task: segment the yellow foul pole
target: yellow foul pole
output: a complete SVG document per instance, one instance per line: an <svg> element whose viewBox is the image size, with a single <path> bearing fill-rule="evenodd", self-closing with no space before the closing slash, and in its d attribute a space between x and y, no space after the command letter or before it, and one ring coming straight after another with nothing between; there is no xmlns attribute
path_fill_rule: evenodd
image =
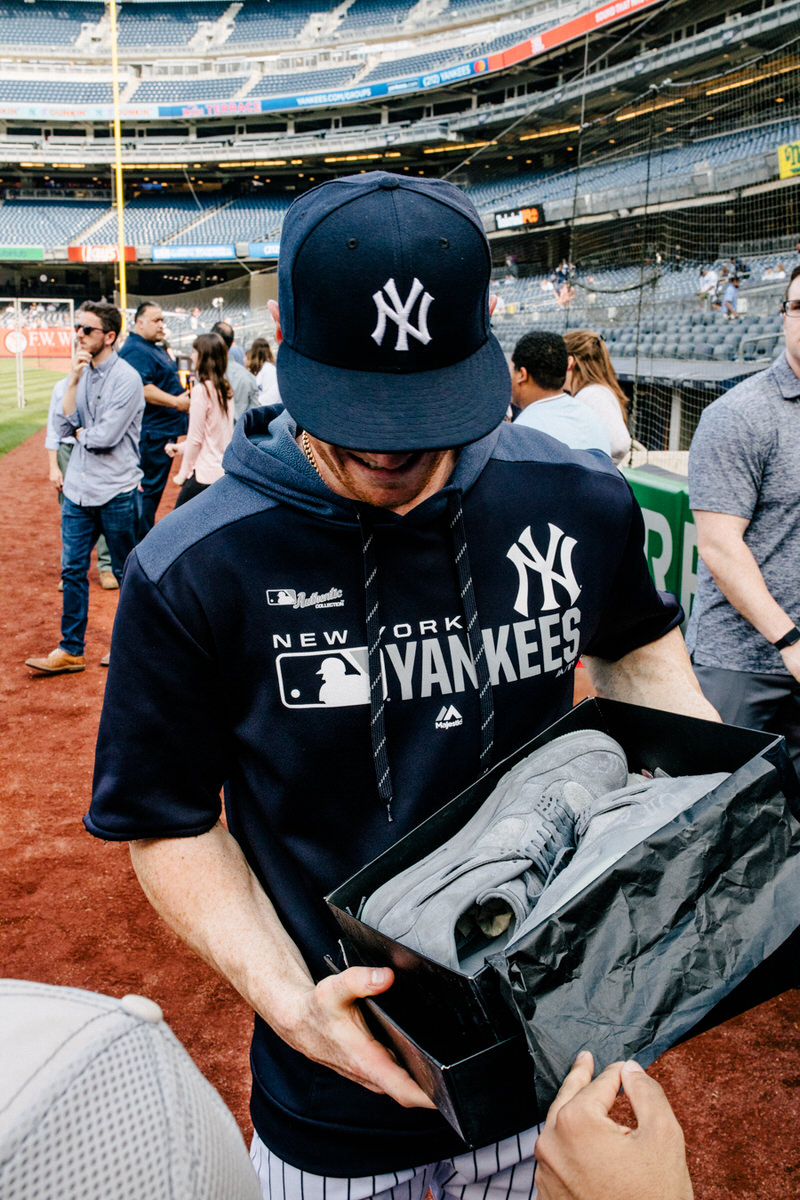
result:
<svg viewBox="0 0 800 1200"><path fill-rule="evenodd" d="M120 305L123 315L123 331L127 301L127 290L123 206L124 201L121 150L121 137L117 32L117 3L113 0L109 0L108 6L110 18L114 116L113 127L114 132L116 197L118 244L118 256Z"/></svg>

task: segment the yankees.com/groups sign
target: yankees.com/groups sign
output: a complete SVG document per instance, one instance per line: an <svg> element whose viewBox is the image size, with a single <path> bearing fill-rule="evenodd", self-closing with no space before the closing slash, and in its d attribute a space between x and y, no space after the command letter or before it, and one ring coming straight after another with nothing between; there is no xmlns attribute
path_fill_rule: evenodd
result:
<svg viewBox="0 0 800 1200"><path fill-rule="evenodd" d="M72 358L72 330L64 328L23 328L4 330L0 336L0 357L13 357L20 353L27 358L43 357L62 358Z"/></svg>

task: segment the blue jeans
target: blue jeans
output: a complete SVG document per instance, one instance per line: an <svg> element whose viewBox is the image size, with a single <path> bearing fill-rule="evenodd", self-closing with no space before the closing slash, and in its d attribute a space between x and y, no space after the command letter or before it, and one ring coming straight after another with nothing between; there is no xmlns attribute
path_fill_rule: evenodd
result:
<svg viewBox="0 0 800 1200"><path fill-rule="evenodd" d="M100 573L112 570L110 555L104 537L101 533L97 543L97 566ZM64 477L73 449L73 443L61 443L57 450L57 464ZM63 491L57 493L59 506L63 505Z"/></svg>
<svg viewBox="0 0 800 1200"><path fill-rule="evenodd" d="M141 540L154 526L156 513L174 461L167 455L164 448L170 442L174 442L180 434L171 433L142 437L140 441L140 464L143 474L141 482L141 509L139 519L137 540Z"/></svg>
<svg viewBox="0 0 800 1200"><path fill-rule="evenodd" d="M135 544L139 510L139 489L132 489L99 506L78 506L64 496L61 513L63 601L60 648L73 655L83 655L88 612L89 587L88 574L92 549L101 534L105 536L111 558L111 569L120 582L125 561Z"/></svg>

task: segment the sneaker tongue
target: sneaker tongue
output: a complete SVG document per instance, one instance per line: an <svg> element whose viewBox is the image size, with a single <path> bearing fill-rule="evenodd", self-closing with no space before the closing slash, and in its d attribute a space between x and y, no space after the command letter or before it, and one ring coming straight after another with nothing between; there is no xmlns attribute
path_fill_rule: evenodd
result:
<svg viewBox="0 0 800 1200"><path fill-rule="evenodd" d="M595 800L591 792L583 785L574 781L566 781L563 785L563 799L574 815L576 820L580 820L590 812Z"/></svg>

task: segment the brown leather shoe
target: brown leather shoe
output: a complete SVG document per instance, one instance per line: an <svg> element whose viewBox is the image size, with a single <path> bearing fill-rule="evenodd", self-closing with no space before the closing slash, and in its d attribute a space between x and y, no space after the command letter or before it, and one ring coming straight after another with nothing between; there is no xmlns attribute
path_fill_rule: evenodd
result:
<svg viewBox="0 0 800 1200"><path fill-rule="evenodd" d="M100 661L100 667L108 667L110 663L110 653L108 653L102 657Z"/></svg>
<svg viewBox="0 0 800 1200"><path fill-rule="evenodd" d="M105 590L118 590L119 584L113 572L109 570L104 570L99 572L99 578L101 587Z"/></svg>
<svg viewBox="0 0 800 1200"><path fill-rule="evenodd" d="M53 675L65 673L79 672L85 670L85 660L83 656L74 656L69 654L61 648L57 648L44 658L31 658L26 661L26 665L47 675Z"/></svg>

